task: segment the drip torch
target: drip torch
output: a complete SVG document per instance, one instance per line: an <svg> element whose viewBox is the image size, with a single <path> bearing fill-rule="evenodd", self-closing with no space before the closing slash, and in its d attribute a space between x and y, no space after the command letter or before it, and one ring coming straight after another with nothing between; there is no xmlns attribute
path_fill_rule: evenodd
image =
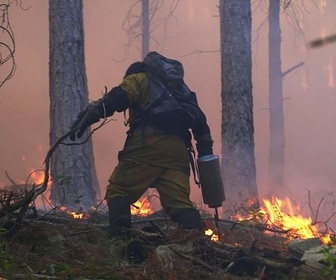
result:
<svg viewBox="0 0 336 280"><path fill-rule="evenodd" d="M199 178L203 200L204 203L208 205L209 208L215 208L215 213L214 218L217 231L219 230L218 225L219 218L218 214L218 210L217 208L222 206L222 204L225 199L224 187L222 179L219 158L217 155L207 155L197 159L197 164L198 168Z"/></svg>

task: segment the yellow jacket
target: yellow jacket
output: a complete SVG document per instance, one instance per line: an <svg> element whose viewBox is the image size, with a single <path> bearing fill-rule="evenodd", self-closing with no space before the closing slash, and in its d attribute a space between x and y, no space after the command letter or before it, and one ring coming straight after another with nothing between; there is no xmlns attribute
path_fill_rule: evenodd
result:
<svg viewBox="0 0 336 280"><path fill-rule="evenodd" d="M145 162L149 164L172 169L184 170L185 172L189 172L189 159L184 140L178 135L167 134L152 127L144 126L146 127L140 128L130 135L128 136L123 150L119 152L119 160L132 160ZM128 123L131 125L134 120L133 118L137 108L142 107L148 102L148 83L145 73L137 73L126 77L119 86L125 91L130 102L129 109L129 116Z"/></svg>

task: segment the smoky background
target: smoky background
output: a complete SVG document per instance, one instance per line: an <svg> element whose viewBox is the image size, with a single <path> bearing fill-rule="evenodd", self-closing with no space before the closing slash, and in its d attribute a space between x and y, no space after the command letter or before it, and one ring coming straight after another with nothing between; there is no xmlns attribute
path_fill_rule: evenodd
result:
<svg viewBox="0 0 336 280"><path fill-rule="evenodd" d="M335 121L336 117L335 62L336 44L330 44L312 50L308 46L309 41L335 32L336 1L304 1L304 10L298 6L297 20L301 27L302 32L294 28L288 15L281 13L282 43L282 71L286 70L304 60L305 64L285 77L283 84L286 148L285 153L286 186L283 192L309 212L309 201L315 206L325 197L320 213L326 217L335 211L335 196L334 192L336 179L335 165L336 153L335 147L336 139ZM31 170L43 168L43 161L49 146L49 102L48 67L49 57L48 0L24 1L25 11L14 4L9 9L11 25L15 36L16 49L15 58L17 68L14 77L0 88L0 186L9 184L5 171L18 182L24 182ZM220 43L218 7L218 1L181 0L165 28L158 28L152 33L151 49L181 61L185 67L186 82L197 94L200 105L206 114L215 141L214 152L220 156L221 150ZM90 100L96 100L102 96L105 86L109 89L119 84L129 64L140 59L140 41L127 48L128 39L125 31L122 27L128 12L135 1L127 0L84 0L84 20L86 67ZM257 180L260 198L272 195L272 186L267 183L269 130L268 93L268 33L266 5L255 5L252 10L253 26L253 91L254 105L255 151L257 170ZM117 162L117 153L122 148L127 129L123 124L124 114L114 114L113 120L93 135L96 169L101 191L104 195L108 179ZM192 198L198 206L203 204L200 191L194 184L191 175ZM164 5L158 13L158 17L166 15L173 1L164 1Z"/></svg>

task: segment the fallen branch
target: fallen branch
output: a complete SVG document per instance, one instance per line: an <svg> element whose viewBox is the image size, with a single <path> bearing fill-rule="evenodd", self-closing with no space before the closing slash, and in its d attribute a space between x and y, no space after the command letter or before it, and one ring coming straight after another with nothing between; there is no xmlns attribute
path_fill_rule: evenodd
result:
<svg viewBox="0 0 336 280"><path fill-rule="evenodd" d="M44 162L45 166L44 173L44 179L42 183L37 185L33 184L31 190L24 190L21 200L13 202L14 193L9 194L7 200L1 202L2 206L2 213L12 213L16 211L20 211L16 216L16 220L12 223L8 222L8 229L4 236L10 236L17 232L20 227L23 220L25 216L30 204L34 202L37 197L46 191L49 181L50 174L49 173L50 165L50 161L53 154L56 149L60 144L64 144L63 141L68 138L71 134L75 133L81 126L90 116L92 112L93 108L92 107L78 124L56 140L56 142L51 146L46 155ZM106 118L100 126L91 132L88 138L92 135L93 132L101 127L106 123ZM15 182L6 173L9 180L16 186ZM84 140L87 141L88 139Z"/></svg>

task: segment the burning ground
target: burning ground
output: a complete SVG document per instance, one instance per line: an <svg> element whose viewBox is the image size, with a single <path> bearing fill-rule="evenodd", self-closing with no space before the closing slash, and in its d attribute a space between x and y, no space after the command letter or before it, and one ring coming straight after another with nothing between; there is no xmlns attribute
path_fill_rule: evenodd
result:
<svg viewBox="0 0 336 280"><path fill-rule="evenodd" d="M206 234L191 230L186 230L176 227L162 211L153 211L149 209L148 200L141 201L133 210L133 224L132 237L129 241L123 240L118 241L108 238L107 228L108 224L106 209L94 209L88 213L68 211L65 207L54 207L51 212L27 211L15 233L6 234L6 227L11 227L10 222L15 222L19 214L12 213L8 216L1 215L2 229L0 259L0 279L209 279L335 279L336 274L334 246L332 242L334 235L331 229L321 231L311 219L296 215L288 200L275 199L271 201L265 200L263 208L255 210L242 209L229 219L218 219L217 224L210 213L201 213L207 228ZM312 249L316 249L311 259L305 255ZM2 214L6 205L2 204Z"/></svg>

